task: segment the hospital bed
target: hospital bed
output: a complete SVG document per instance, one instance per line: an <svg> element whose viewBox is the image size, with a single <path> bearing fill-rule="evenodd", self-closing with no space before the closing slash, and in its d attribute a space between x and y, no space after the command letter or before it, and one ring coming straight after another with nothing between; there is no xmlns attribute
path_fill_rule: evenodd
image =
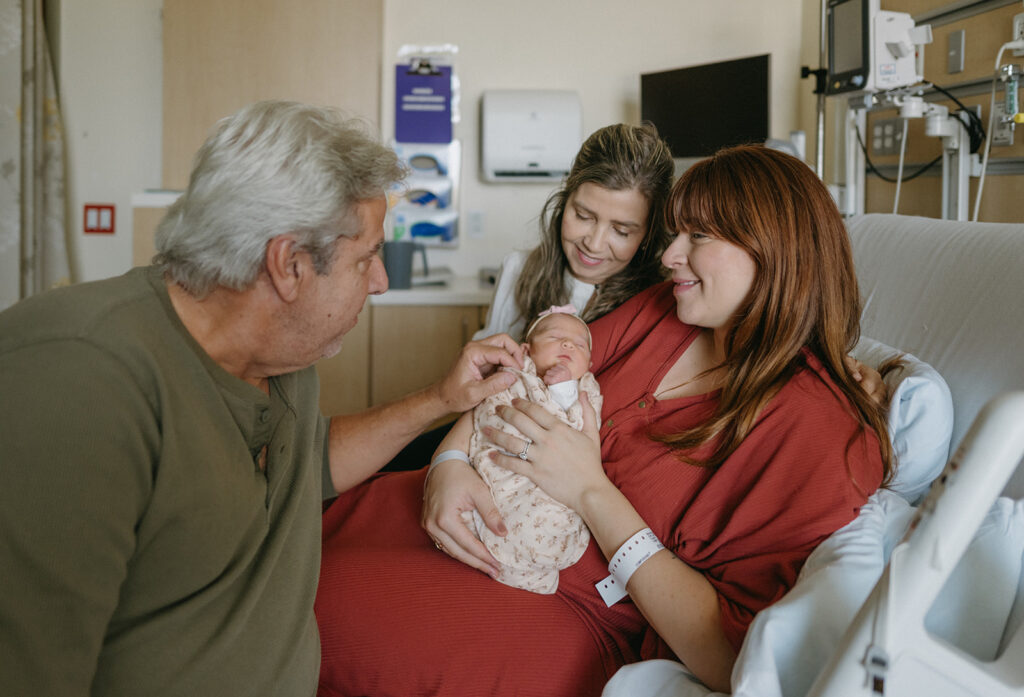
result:
<svg viewBox="0 0 1024 697"><path fill-rule="evenodd" d="M876 492L854 521L825 541L808 559L795 586L783 599L755 617L732 674L733 697L968 696L1024 695L1024 490L1024 348L1024 224L971 223L869 213L848 221L864 306L861 340L853 354L872 365L897 352L906 354L904 371L886 378L893 396L888 423L901 468L893 488ZM649 660L621 670L606 687L605 697L706 697L712 693L676 663Z"/></svg>

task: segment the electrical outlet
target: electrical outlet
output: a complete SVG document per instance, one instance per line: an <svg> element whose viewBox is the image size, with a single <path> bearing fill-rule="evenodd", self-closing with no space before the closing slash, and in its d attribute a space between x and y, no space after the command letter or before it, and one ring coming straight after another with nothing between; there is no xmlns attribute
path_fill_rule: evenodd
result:
<svg viewBox="0 0 1024 697"><path fill-rule="evenodd" d="M900 151L900 142L902 138L902 119L898 118L878 119L873 122L871 132L870 146L871 154L880 156L889 155L898 155Z"/></svg>
<svg viewBox="0 0 1024 697"><path fill-rule="evenodd" d="M1012 40L1024 40L1024 12L1014 15L1013 22L1013 31ZM1012 53L1015 56L1024 56L1024 49L1014 49Z"/></svg>

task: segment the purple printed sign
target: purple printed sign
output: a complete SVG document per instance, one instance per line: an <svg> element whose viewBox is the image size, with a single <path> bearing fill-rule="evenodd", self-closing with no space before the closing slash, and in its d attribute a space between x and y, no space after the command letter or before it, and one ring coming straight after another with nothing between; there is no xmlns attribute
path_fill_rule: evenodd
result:
<svg viewBox="0 0 1024 697"><path fill-rule="evenodd" d="M452 141L451 84L451 66L435 66L415 62L411 64L396 64L396 97L395 138L397 142L416 143L448 143Z"/></svg>

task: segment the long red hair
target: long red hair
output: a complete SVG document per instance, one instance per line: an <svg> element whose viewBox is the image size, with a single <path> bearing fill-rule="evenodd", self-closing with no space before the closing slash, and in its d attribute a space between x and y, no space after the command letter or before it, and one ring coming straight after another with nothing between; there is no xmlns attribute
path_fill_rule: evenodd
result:
<svg viewBox="0 0 1024 697"><path fill-rule="evenodd" d="M842 218L827 188L805 163L787 154L756 145L727 148L691 167L676 183L668 200L666 217L669 229L677 233L699 229L746 249L757 264L753 287L726 337L723 385L716 413L707 423L679 434L658 438L685 452L712 441L712 453L698 464L714 467L724 462L750 431L759 412L802 364L801 353L805 347L818 357L847 398L859 421L878 435L886 483L893 474L893 456L883 408L871 399L846 370L844 359L859 338L860 298L848 235Z"/></svg>

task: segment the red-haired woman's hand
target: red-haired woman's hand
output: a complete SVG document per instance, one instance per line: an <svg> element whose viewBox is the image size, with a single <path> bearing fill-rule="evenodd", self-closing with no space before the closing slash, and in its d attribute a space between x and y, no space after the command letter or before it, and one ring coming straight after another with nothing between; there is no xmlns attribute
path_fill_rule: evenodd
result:
<svg viewBox="0 0 1024 697"><path fill-rule="evenodd" d="M884 382L881 374L873 368L850 356L845 356L845 365L854 379L871 399L881 406L887 406L889 399L888 388Z"/></svg>
<svg viewBox="0 0 1024 697"><path fill-rule="evenodd" d="M583 429L577 431L540 406L523 399L514 400L511 407L501 407L497 414L529 439L529 447L524 439L487 427L485 431L486 438L506 453L525 453L525 457L493 453L492 457L498 465L530 478L550 496L586 517L582 502L588 493L607 486L614 487L602 468L597 416L585 393L581 393L580 398L583 408Z"/></svg>

